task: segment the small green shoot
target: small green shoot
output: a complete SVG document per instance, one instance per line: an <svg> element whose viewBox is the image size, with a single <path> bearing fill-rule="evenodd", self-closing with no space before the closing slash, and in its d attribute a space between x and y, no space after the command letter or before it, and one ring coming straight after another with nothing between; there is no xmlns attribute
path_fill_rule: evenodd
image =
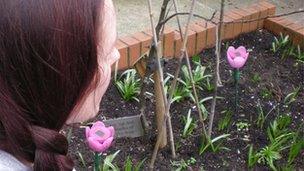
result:
<svg viewBox="0 0 304 171"><path fill-rule="evenodd" d="M255 73L252 77L252 79L251 79L254 84L256 84L260 82L261 80L261 75L260 77L259 73Z"/></svg>
<svg viewBox="0 0 304 171"><path fill-rule="evenodd" d="M297 88L296 88L284 98L284 104L286 104L288 106L295 101L296 101L298 95L300 90L300 87L299 87Z"/></svg>
<svg viewBox="0 0 304 171"><path fill-rule="evenodd" d="M146 159L141 160L139 163L135 164L133 164L132 159L131 161L130 156L128 156L126 162L125 160L124 171L139 171L143 169L141 169Z"/></svg>
<svg viewBox="0 0 304 171"><path fill-rule="evenodd" d="M263 99L271 99L273 96L272 90L271 92L268 88L263 88L260 93Z"/></svg>
<svg viewBox="0 0 304 171"><path fill-rule="evenodd" d="M182 137L185 138L191 135L194 130L197 126L196 122L194 120L191 116L191 109L189 109L187 116L188 117L183 116L183 121L185 125L184 124L183 134L182 132Z"/></svg>
<svg viewBox="0 0 304 171"><path fill-rule="evenodd" d="M288 165L291 165L296 158L301 152L302 151L304 150L304 136L300 136L298 132L294 137L294 139L289 151L288 158Z"/></svg>
<svg viewBox="0 0 304 171"><path fill-rule="evenodd" d="M201 86L201 82L205 79L211 77L211 75L205 75L205 73L206 67L201 65L200 62L200 61L196 62L195 61L196 66L192 72L193 79L195 87L200 88L198 89L203 90L203 88ZM185 84L185 86L191 88L192 86L191 80L190 78L190 74L187 66L185 65L183 65L181 69L182 75L182 79L184 80Z"/></svg>
<svg viewBox="0 0 304 171"><path fill-rule="evenodd" d="M119 171L119 167L115 164L113 162L116 157L120 151L119 149L118 151L117 151L113 154L106 156L106 159L105 157L104 162L102 167L102 171L110 171L110 168L113 171Z"/></svg>
<svg viewBox="0 0 304 171"><path fill-rule="evenodd" d="M201 111L202 111L204 121L206 118L207 120L208 114L208 112L204 104L206 102L213 99L213 98L214 97L210 96L208 97L207 97L199 101ZM224 97L221 97L217 96L216 99L224 99Z"/></svg>
<svg viewBox="0 0 304 171"><path fill-rule="evenodd" d="M232 118L232 116L233 112L229 110L226 110L220 113L225 113L225 114L224 118L220 119L220 120L218 124L218 130L221 131L222 131L226 129L230 126Z"/></svg>
<svg viewBox="0 0 304 171"><path fill-rule="evenodd" d="M293 54L293 57L299 62L304 63L304 52L300 50L302 49L300 47L298 44L296 53Z"/></svg>
<svg viewBox="0 0 304 171"><path fill-rule="evenodd" d="M208 76L205 80L205 82L203 84L205 89L209 92L213 92L214 88L215 88L213 84L212 84L210 79Z"/></svg>
<svg viewBox="0 0 304 171"><path fill-rule="evenodd" d="M175 89L173 93L172 102L172 103L175 102L179 103L180 102L186 99L187 98L191 98L193 97L191 89L191 87L189 87L185 81L179 78L176 80L178 81ZM165 80L167 84L170 81L167 81L168 77L173 78L174 78L174 76L168 73L167 72L168 76ZM165 86L165 89L170 89L169 86Z"/></svg>
<svg viewBox="0 0 304 171"><path fill-rule="evenodd" d="M196 159L192 157L191 158L185 161L184 159L183 159L179 161L171 161L171 165L176 169L173 170L178 171L183 171L188 170L190 166L195 164L196 163Z"/></svg>
<svg viewBox="0 0 304 171"><path fill-rule="evenodd" d="M223 140L228 138L231 135L229 134L225 134L221 135L211 140L212 139L207 139L207 142L205 138L202 138L202 142L199 150L199 154L201 155L207 150L211 150L213 152L217 152L221 150L230 150L229 148L222 146L222 142Z"/></svg>
<svg viewBox="0 0 304 171"><path fill-rule="evenodd" d="M279 38L275 37L274 36L274 41L272 43L272 47L271 51L275 53L287 46L289 42L289 37L288 35L284 36L281 32L280 34L280 37Z"/></svg>
<svg viewBox="0 0 304 171"><path fill-rule="evenodd" d="M86 161L85 161L81 152L77 151L78 155L82 165L82 167L87 168Z"/></svg>
<svg viewBox="0 0 304 171"><path fill-rule="evenodd" d="M251 144L249 149L248 156L248 167L251 168L255 165L258 159L253 149L253 145Z"/></svg>
<svg viewBox="0 0 304 171"><path fill-rule="evenodd" d="M289 42L282 51L281 58L282 60L286 58L286 57L293 56L294 52L296 48L294 46L293 47L291 42L290 42Z"/></svg>
<svg viewBox="0 0 304 171"><path fill-rule="evenodd" d="M236 124L238 132L239 131L243 131L243 130L247 131L249 128L250 124L246 122L240 122L236 123Z"/></svg>
<svg viewBox="0 0 304 171"><path fill-rule="evenodd" d="M261 129L262 129L266 119L262 106L261 105L259 100L257 106L258 118L256 122L257 126Z"/></svg>

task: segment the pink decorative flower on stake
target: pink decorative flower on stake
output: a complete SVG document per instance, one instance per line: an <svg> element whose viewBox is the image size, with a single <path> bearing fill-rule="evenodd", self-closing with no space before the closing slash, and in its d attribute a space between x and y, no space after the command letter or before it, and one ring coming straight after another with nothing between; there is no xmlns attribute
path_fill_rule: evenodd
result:
<svg viewBox="0 0 304 171"><path fill-rule="evenodd" d="M227 51L227 58L229 63L231 67L238 69L242 67L243 67L246 62L249 55L249 54L244 46L241 46L236 49L232 46L230 46Z"/></svg>
<svg viewBox="0 0 304 171"><path fill-rule="evenodd" d="M98 152L100 153L105 151L110 147L112 142L114 138L114 129L112 126L108 127L105 126L103 122L99 121L96 121L90 129L90 127L86 127L86 132L85 130L86 136L86 140L87 138L88 145L93 151Z"/></svg>

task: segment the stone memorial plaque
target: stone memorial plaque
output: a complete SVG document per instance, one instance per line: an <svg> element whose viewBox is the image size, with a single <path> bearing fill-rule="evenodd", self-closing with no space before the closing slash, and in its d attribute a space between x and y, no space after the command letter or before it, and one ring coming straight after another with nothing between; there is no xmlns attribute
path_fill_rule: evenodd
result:
<svg viewBox="0 0 304 171"><path fill-rule="evenodd" d="M124 137L128 137L132 138L139 137L144 135L144 130L142 125L141 116L139 115L134 115L136 116L124 117L113 119L106 120L102 121L104 122L106 126L113 126L115 130L115 137L119 138Z"/></svg>

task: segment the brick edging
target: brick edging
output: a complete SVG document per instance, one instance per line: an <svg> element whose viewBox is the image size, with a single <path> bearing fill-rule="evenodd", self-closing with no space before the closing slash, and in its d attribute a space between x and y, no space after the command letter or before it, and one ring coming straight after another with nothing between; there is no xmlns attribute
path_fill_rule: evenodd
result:
<svg viewBox="0 0 304 171"><path fill-rule="evenodd" d="M304 25L297 24L297 23L284 17L279 17L275 18L270 18L265 20L265 23L264 28L268 30L273 33L273 34L278 35L281 33L284 35L289 35L289 37L292 41L295 46L300 45L300 47L304 48Z"/></svg>
<svg viewBox="0 0 304 171"><path fill-rule="evenodd" d="M282 17L278 18L264 19L247 23L234 23L224 24L222 32L223 36L223 40L233 39L242 34L254 31L261 28L264 28L276 34L283 31L283 34L289 34L296 44L302 44L304 33L304 26L302 27L294 23L287 19ZM147 30L139 32L118 39L116 46L121 55L118 65L119 70L132 67L135 61L143 54L148 51L152 40L151 30ZM201 21L195 21L190 24L190 28L187 47L188 52L190 56L200 53L203 49L210 48L215 46L215 36L216 26L210 22ZM267 17L275 14L276 6L270 3L263 1L241 9L233 9L226 12L224 16L224 21L237 21L251 19L258 19ZM164 57L174 57L180 55L180 50L182 42L178 31L166 26L164 30L164 34L161 38ZM215 17L214 22L218 21L218 17Z"/></svg>

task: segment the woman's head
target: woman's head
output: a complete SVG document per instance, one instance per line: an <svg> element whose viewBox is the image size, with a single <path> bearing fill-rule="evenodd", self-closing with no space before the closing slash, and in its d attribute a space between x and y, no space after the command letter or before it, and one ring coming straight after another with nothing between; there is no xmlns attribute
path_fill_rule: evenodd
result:
<svg viewBox="0 0 304 171"><path fill-rule="evenodd" d="M111 2L107 0L11 0L0 2L0 121L0 139L3 149L28 161L34 162L34 170L71 170L71 162L65 157L67 150L66 139L57 132L66 121L71 122L82 121L96 115L99 101L105 90L109 81L110 71L110 66L118 57L117 51L114 46L116 36L115 17ZM94 110L90 109L95 106Z"/></svg>

